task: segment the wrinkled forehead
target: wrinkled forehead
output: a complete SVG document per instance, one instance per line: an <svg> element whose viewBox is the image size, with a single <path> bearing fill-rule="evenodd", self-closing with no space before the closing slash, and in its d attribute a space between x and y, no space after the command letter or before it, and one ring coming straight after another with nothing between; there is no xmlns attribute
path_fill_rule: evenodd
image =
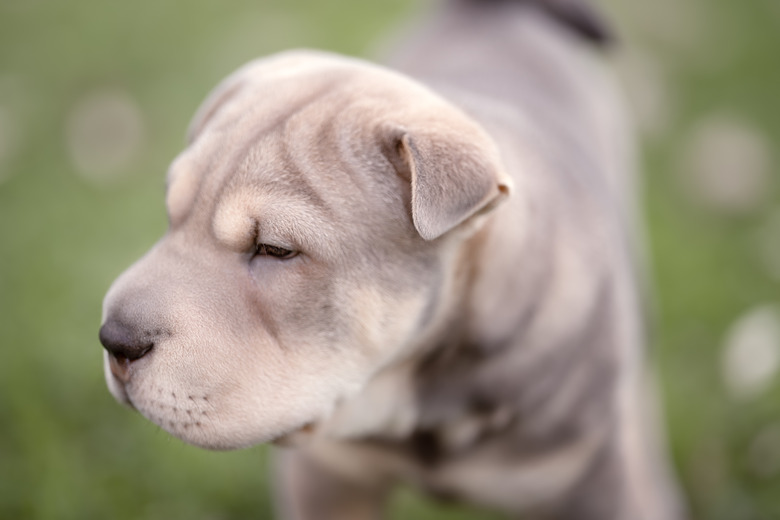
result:
<svg viewBox="0 0 780 520"><path fill-rule="evenodd" d="M236 116L248 110L260 111L267 118L278 118L302 105L309 103L327 93L334 95L340 93L343 100L369 94L371 90L396 88L407 81L394 73L363 61L325 53L306 51L292 51L251 62L240 68L220 83L207 97L195 114L188 133L189 141L195 141L202 131L235 120Z"/></svg>
<svg viewBox="0 0 780 520"><path fill-rule="evenodd" d="M172 213L176 214L178 209L192 196L193 185L207 180L210 184L222 184L225 176L252 170L263 161L267 171L285 171L282 160L301 155L311 144L311 136L316 136L318 142L335 137L332 129L320 127L337 123L332 116L350 99L344 88L351 83L350 72L342 67L328 67L298 64L298 60L277 58L249 64L224 80L204 102L193 119L189 134L189 146L174 162L169 170L167 182ZM298 129L290 145L306 143L293 151L282 145Z"/></svg>
<svg viewBox="0 0 780 520"><path fill-rule="evenodd" d="M315 54L303 52L289 52L250 62L237 70L218 84L199 107L188 130L188 139L191 143L206 126L214 122L220 113L229 120L232 112L245 109L259 102L272 108L277 107L283 111L287 109L287 103L303 98L309 97L312 93L312 87L321 82L326 74L345 67L333 67L337 60L320 58ZM253 97L257 99L247 99Z"/></svg>
<svg viewBox="0 0 780 520"><path fill-rule="evenodd" d="M330 102L341 103L370 100L375 111L384 111L389 113L416 105L417 110L421 106L439 104L440 100L426 88L414 81L396 72L362 60L316 51L290 51L251 62L230 75L215 88L201 105L193 119L188 134L190 142L196 140L203 131L218 129L226 124L232 124L236 118L249 111L271 120L280 119L306 105L328 96ZM322 104L321 108L326 109L329 105Z"/></svg>
<svg viewBox="0 0 780 520"><path fill-rule="evenodd" d="M352 174L356 172L339 152L337 132L329 133L327 126L313 121L304 126L305 112L275 124L247 124L240 120L222 130L206 133L175 160L169 171L166 201L171 224L175 228L189 222L201 229L209 229L217 239L233 248L243 248L248 235L263 229L271 231L284 225L304 230L317 224L322 228L333 222L338 213L354 202L354 193L361 190ZM250 114L241 119L252 119Z"/></svg>
<svg viewBox="0 0 780 520"><path fill-rule="evenodd" d="M201 228L208 227L219 241L238 249L245 248L255 234L262 232L284 244L292 231L302 247L321 237L330 237L329 245L342 238L349 220L378 220L386 213L403 208L399 180L372 138L371 126L376 118L353 96L344 94L350 85L347 74L318 77L318 83L303 88L294 81L287 90L283 81L277 88L268 88L265 84L245 86L215 112L190 145L174 162L169 170L167 202L172 227L194 218L200 219ZM359 233L353 226L349 232Z"/></svg>

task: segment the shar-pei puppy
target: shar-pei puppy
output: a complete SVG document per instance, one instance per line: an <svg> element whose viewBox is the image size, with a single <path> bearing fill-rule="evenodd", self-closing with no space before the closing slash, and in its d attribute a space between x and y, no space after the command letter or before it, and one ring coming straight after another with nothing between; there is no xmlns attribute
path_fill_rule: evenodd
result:
<svg viewBox="0 0 780 520"><path fill-rule="evenodd" d="M168 233L141 259L117 279L106 296L100 338L105 348L106 379L114 396L181 440L210 449L233 449L269 442L284 446L276 456L278 511L283 518L343 520L380 517L382 503L395 483L405 482L432 494L532 518L607 520L671 520L679 515L644 380L641 309L634 258L631 141L615 88L597 55L606 35L597 15L581 0L452 1L446 3L404 43L394 71L352 58L311 51L288 52L248 63L221 83L199 109L190 127L187 148L171 163L167 185Z"/></svg>

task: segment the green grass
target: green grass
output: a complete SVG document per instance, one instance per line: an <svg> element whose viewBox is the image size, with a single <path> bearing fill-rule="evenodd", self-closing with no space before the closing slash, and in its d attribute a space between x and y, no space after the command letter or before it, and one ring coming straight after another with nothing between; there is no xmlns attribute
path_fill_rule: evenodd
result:
<svg viewBox="0 0 780 520"><path fill-rule="evenodd" d="M291 47L319 47L363 56L411 12L413 1L208 1L4 0L0 5L0 421L0 519L194 519L269 518L271 514L267 450L260 448L230 453L211 453L186 446L113 401L104 386L98 332L103 294L115 276L165 232L162 190L166 166L181 148L186 124L200 101L219 79L250 58ZM758 130L775 148L780 141L780 9L773 0L645 3L612 1L628 47L639 46L656 59L672 93L670 115L664 126L646 135L644 151L648 221L658 306L658 323L654 352L661 370L672 452L696 518L704 520L754 520L780 518L780 471L757 471L753 452L758 435L780 422L780 384L745 402L729 398L719 371L725 331L744 310L765 302L780 303L780 281L771 277L758 257L754 238L771 211L780 209L777 151L773 156L773 177L763 203L735 217L696 204L680 187L680 157L695 123L714 112L732 112ZM134 157L113 176L95 181L78 174L67 149L66 130L74 106L95 91L119 88L136 101L144 122L143 140ZM474 520L494 517L475 511L435 505L405 491L393 504L393 518ZM780 461L780 440L768 455ZM659 22L677 20L674 32Z"/></svg>

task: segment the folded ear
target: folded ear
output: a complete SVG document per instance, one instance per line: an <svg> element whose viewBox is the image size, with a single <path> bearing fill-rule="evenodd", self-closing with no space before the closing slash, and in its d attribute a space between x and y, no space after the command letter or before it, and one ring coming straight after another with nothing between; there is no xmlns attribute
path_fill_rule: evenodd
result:
<svg viewBox="0 0 780 520"><path fill-rule="evenodd" d="M449 125L444 122L410 129L399 126L389 129L389 142L385 145L386 155L400 176L411 182L411 212L415 227L424 240L433 240L471 218L491 211L508 196L511 186L511 179L504 173L495 143L476 125Z"/></svg>

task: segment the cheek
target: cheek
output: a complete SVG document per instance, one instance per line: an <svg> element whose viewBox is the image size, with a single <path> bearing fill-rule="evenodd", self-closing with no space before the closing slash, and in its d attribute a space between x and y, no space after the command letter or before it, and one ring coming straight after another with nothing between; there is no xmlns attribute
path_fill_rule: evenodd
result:
<svg viewBox="0 0 780 520"><path fill-rule="evenodd" d="M405 346L413 342L428 303L428 285L414 282L406 272L401 276L380 276L377 270L366 272L327 269L304 259L294 259L290 262L252 262L252 284L248 306L253 309L251 337L268 336L290 361L298 355L309 356L320 355L336 364L342 362L359 370L371 371Z"/></svg>
<svg viewBox="0 0 780 520"><path fill-rule="evenodd" d="M252 282L247 299L257 326L265 330L285 349L294 349L297 343L318 343L325 347L336 347L346 332L346 327L348 302L342 300L335 288L342 283L337 277L309 260L297 257L286 261L258 259L252 261L249 268Z"/></svg>
<svg viewBox="0 0 780 520"><path fill-rule="evenodd" d="M342 350L348 341L351 318L348 303L339 297L334 287L338 283L326 280L310 281L288 287L283 302L271 303L269 307L276 317L276 326L280 343L285 347L295 348L299 344L315 345L319 348L333 350Z"/></svg>
<svg viewBox="0 0 780 520"><path fill-rule="evenodd" d="M340 300L344 302L340 317L344 334L344 345L349 347L352 354L373 371L396 357L409 345L413 343L416 336L421 310L425 308L425 297L420 293L406 292L394 292L389 289L366 282L342 289Z"/></svg>

